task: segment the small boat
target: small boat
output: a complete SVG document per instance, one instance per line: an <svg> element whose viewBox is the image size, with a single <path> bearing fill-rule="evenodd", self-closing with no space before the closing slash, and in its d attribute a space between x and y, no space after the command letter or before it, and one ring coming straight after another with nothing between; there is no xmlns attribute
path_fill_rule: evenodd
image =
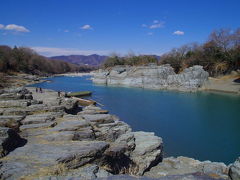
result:
<svg viewBox="0 0 240 180"><path fill-rule="evenodd" d="M96 103L96 101L85 99L74 97L72 97L72 98L77 100L79 104L79 105L84 106L95 105Z"/></svg>
<svg viewBox="0 0 240 180"><path fill-rule="evenodd" d="M92 92L90 91L79 91L81 92L77 92L69 93L68 92L67 97L78 97L91 96Z"/></svg>

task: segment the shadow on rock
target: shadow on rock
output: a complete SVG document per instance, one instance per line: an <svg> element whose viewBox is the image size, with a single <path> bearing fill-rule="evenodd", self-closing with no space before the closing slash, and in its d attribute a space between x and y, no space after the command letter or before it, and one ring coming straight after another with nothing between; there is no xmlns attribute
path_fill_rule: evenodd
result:
<svg viewBox="0 0 240 180"><path fill-rule="evenodd" d="M21 137L20 136L17 132L12 129L8 128L4 128L2 126L0 130L1 142L1 157L5 156L10 152L16 149L16 148L24 146L27 142L27 140Z"/></svg>

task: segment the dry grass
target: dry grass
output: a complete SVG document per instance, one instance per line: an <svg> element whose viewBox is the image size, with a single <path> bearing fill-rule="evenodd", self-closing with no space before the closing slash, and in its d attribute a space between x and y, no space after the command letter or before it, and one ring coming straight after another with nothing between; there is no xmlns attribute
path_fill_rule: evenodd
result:
<svg viewBox="0 0 240 180"><path fill-rule="evenodd" d="M129 167L124 167L120 169L115 169L114 171L118 172L118 174L125 174L132 175L134 176L135 174L136 176L139 170L139 167L137 165L131 164L130 163ZM114 170L110 167L111 166L107 164L105 165L100 167L100 168L105 170L109 172L111 172Z"/></svg>
<svg viewBox="0 0 240 180"><path fill-rule="evenodd" d="M120 172L120 174L126 174L133 175L137 175L138 171L139 171L139 167L137 165L131 164L130 165L128 168L123 168Z"/></svg>
<svg viewBox="0 0 240 180"><path fill-rule="evenodd" d="M216 63L214 66L214 70L216 74L222 74L228 70L229 66L227 62L218 62L220 63Z"/></svg>

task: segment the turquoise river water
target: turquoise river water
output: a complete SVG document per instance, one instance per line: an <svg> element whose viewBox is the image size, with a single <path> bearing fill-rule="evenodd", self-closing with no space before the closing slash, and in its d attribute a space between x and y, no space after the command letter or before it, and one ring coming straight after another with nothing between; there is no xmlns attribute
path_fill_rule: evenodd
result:
<svg viewBox="0 0 240 180"><path fill-rule="evenodd" d="M134 131L142 131L155 132L155 134L163 138L164 146L164 156L186 156L201 160L221 161L228 164L234 161L240 154L240 96L233 95L202 92L194 93L185 93L170 91L160 91L137 88L114 87L94 85L89 78L91 77L57 77L49 78L52 82L46 82L33 85L35 87L39 87L56 90L71 92L88 90L94 92L91 98L104 105L103 109L109 110L111 114L119 116L121 120L129 124Z"/></svg>

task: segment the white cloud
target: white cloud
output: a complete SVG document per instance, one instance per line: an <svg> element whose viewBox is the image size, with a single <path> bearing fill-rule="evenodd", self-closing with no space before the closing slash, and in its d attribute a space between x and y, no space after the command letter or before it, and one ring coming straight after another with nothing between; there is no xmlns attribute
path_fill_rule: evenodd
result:
<svg viewBox="0 0 240 180"><path fill-rule="evenodd" d="M66 33L70 31L66 29L66 30L63 31L66 32Z"/></svg>
<svg viewBox="0 0 240 180"><path fill-rule="evenodd" d="M83 50L71 48L61 48L45 47L30 47L38 53L42 55L50 57L52 56L69 55L89 55L94 54L105 55L110 53L109 51L87 50Z"/></svg>
<svg viewBox="0 0 240 180"><path fill-rule="evenodd" d="M142 27L145 27L151 29L163 28L165 23L166 22L162 22L158 20L154 20L152 24L150 25L142 24Z"/></svg>
<svg viewBox="0 0 240 180"><path fill-rule="evenodd" d="M10 24L8 25L7 25L3 28L6 30L10 30L20 32L30 32L28 29L23 26L18 25L14 24Z"/></svg>
<svg viewBox="0 0 240 180"><path fill-rule="evenodd" d="M4 29L4 25L2 24L0 24L0 29Z"/></svg>
<svg viewBox="0 0 240 180"><path fill-rule="evenodd" d="M186 34L182 31L176 30L178 31L173 32L174 35L182 35Z"/></svg>
<svg viewBox="0 0 240 180"><path fill-rule="evenodd" d="M84 25L80 28L86 30L92 29L93 28L89 25L88 24Z"/></svg>
<svg viewBox="0 0 240 180"><path fill-rule="evenodd" d="M149 32L148 34L147 32L147 35L152 36L153 34L153 32Z"/></svg>
<svg viewBox="0 0 240 180"><path fill-rule="evenodd" d="M151 29L161 28L164 27L164 22L159 22L161 23L156 23L152 25L149 26L150 30Z"/></svg>

